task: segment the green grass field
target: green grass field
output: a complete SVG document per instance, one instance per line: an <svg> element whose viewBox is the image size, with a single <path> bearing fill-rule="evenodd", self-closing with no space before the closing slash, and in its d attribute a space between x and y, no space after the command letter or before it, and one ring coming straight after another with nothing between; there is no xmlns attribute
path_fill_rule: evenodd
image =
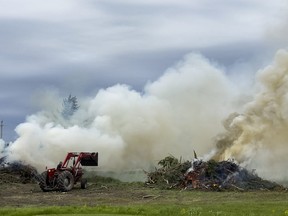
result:
<svg viewBox="0 0 288 216"><path fill-rule="evenodd" d="M241 193L229 192L185 192L182 197L183 201L177 203L171 204L171 200L173 201L179 192L170 192L166 198L158 201L147 202L142 205L136 205L132 204L122 205L76 206L70 206L30 207L23 207L19 208L15 207L4 207L0 209L0 215L14 216L47 215L59 215L63 216L72 215L76 216L91 215L104 216L116 215L120 216L125 215L167 215L200 216L230 216L239 215L243 216L284 215L282 216L288 215L288 196L287 192L245 192Z"/></svg>
<svg viewBox="0 0 288 216"><path fill-rule="evenodd" d="M288 216L288 190L274 191L252 191L248 192L238 191L224 191L218 192L214 191L184 190L175 189L171 190L164 190L157 188L146 187L143 183L136 182L130 183L125 183L109 178L96 177L93 182L90 178L90 186L88 190L83 190L75 188L71 192L65 193L58 192L44 193L40 190L37 184L0 184L0 216L33 216L37 215L46 216L66 216L70 215L79 216L110 216L114 215L121 216L126 215L167 216L171 215L190 216L269 216Z"/></svg>
<svg viewBox="0 0 288 216"><path fill-rule="evenodd" d="M147 206L128 206L124 207L118 206L109 206L87 207L50 207L28 208L4 208L0 210L0 215L15 216L41 215L44 216L49 215L54 216L58 215L65 216L69 215L82 216L90 216L95 215L100 216L104 216L116 215L120 216L125 215L168 215L180 215L213 216L230 216L239 215L243 216L284 215L282 216L288 215L288 208L287 204L282 203L276 205L271 203L269 204L258 203L251 204L245 203L240 204L226 204L219 206L214 205L180 206L167 206L163 205Z"/></svg>

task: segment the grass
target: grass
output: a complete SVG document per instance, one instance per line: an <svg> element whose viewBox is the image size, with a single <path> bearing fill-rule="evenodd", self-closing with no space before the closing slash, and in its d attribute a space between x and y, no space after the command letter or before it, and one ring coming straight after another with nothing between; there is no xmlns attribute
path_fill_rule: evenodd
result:
<svg viewBox="0 0 288 216"><path fill-rule="evenodd" d="M125 215L147 215L152 216L161 215L206 216L252 216L279 215L288 216L288 208L287 193L279 192L263 192L227 193L195 192L187 192L182 196L183 202L179 201L172 204L162 200L155 202L150 202L140 205L135 205L115 206L111 205L91 206L63 206L35 207L14 208L6 207L0 209L0 215L14 216L47 215L54 216L59 215L63 216L72 215L77 216L90 215L105 216L116 215L120 216ZM175 200L172 194L177 195L172 192L167 199Z"/></svg>
<svg viewBox="0 0 288 216"><path fill-rule="evenodd" d="M1 215L14 216L43 215L62 215L60 216L69 215L81 216L84 215L96 215L100 216L104 215L108 216L109 215L152 215L150 216L157 215L181 215L186 216L190 215L203 216L232 216L237 215L250 216L281 215L288 215L288 209L287 205L282 205L278 206L272 205L264 205L254 204L253 206L241 205L208 206L193 206L189 207L171 206L144 206L122 207L101 206L97 207L56 207L34 208L29 208L13 209L5 208L0 210Z"/></svg>
<svg viewBox="0 0 288 216"><path fill-rule="evenodd" d="M31 196L38 199L33 206L25 207L18 207L0 206L0 215L7 216L28 216L32 215L51 216L66 216L70 215L79 216L111 216L115 215L119 216L130 215L156 216L160 215L167 216L237 216L288 216L288 195L287 191L266 191L240 192L232 191L228 192L190 191L186 190L182 191L178 190L162 190L154 188L143 187L143 183L123 183L115 179L104 177L97 177L87 192L87 196L79 189L66 194L58 193L32 193ZM60 198L67 201L59 205L55 206L50 206L44 202L47 198L54 199ZM102 185L108 188L100 189ZM6 199L15 197L9 195ZM33 205L30 201L25 204ZM73 195L75 195L74 200L71 200ZM14 206L16 206L15 203L9 202ZM20 200L24 198L14 200ZM16 204L20 206L20 203Z"/></svg>
<svg viewBox="0 0 288 216"><path fill-rule="evenodd" d="M121 216L136 216L138 215L124 214L116 214L118 213L114 214L103 214L99 213L101 214L96 213L92 214L87 214L83 213L79 214L74 214L68 213L70 214L55 214L37 215L35 216L71 216L69 215L78 216L116 216L114 215Z"/></svg>

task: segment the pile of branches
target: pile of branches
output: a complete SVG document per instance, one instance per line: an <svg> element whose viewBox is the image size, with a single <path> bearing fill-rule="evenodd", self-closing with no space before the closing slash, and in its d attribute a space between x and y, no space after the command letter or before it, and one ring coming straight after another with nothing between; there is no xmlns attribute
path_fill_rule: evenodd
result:
<svg viewBox="0 0 288 216"><path fill-rule="evenodd" d="M2 162L0 165L0 183L24 183L22 184L28 183L35 182L35 176L37 176L38 175L37 170L33 167L29 165L26 165L20 162L18 162L6 163L5 160L2 160Z"/></svg>
<svg viewBox="0 0 288 216"><path fill-rule="evenodd" d="M147 180L146 184L153 185L163 188L197 189L204 190L214 190L218 191L225 190L238 190L242 191L253 190L283 190L285 188L277 183L262 179L253 171L249 171L246 169L241 167L232 160L216 162L215 160L204 161L196 159L192 162L188 161L183 162L179 161L173 156L169 156L158 162L160 167L153 172L147 173Z"/></svg>
<svg viewBox="0 0 288 216"><path fill-rule="evenodd" d="M164 189L166 188L170 188L179 187L184 181L184 175L186 172L191 166L191 162L188 161L182 162L173 156L168 156L158 162L159 167L161 168L155 168L155 172L146 172L147 176L148 179L146 183L147 185L151 185L152 184Z"/></svg>

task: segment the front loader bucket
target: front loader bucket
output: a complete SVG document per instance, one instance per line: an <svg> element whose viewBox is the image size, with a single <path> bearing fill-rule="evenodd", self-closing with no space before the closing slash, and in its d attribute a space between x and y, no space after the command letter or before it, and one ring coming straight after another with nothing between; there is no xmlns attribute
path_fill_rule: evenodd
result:
<svg viewBox="0 0 288 216"><path fill-rule="evenodd" d="M80 164L83 166L98 166L98 151L97 153L93 153L88 155L83 156L83 158L81 158Z"/></svg>

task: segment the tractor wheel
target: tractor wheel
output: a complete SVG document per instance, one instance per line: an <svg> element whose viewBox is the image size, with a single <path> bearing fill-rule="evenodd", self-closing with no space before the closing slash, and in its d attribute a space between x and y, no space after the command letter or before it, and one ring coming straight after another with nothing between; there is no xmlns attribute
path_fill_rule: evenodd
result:
<svg viewBox="0 0 288 216"><path fill-rule="evenodd" d="M67 171L64 171L60 173L57 180L58 188L60 190L64 192L70 191L73 188L74 184L74 178L71 172Z"/></svg>
<svg viewBox="0 0 288 216"><path fill-rule="evenodd" d="M87 187L87 179L81 179L81 189L86 189Z"/></svg>
<svg viewBox="0 0 288 216"><path fill-rule="evenodd" d="M40 176L40 180L39 185L41 189L43 192L47 192L48 190L47 189L47 185L46 181L47 177L47 171L43 171L45 172L42 172Z"/></svg>

